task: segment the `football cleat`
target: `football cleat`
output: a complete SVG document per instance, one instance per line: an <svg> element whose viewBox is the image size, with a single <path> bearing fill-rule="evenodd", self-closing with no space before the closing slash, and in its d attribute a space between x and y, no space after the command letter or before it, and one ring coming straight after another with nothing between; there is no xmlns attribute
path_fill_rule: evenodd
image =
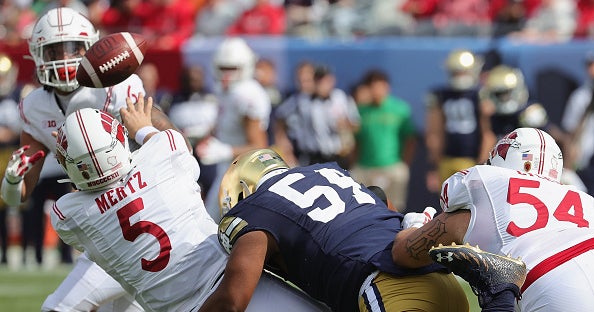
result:
<svg viewBox="0 0 594 312"><path fill-rule="evenodd" d="M519 259L515 259L509 256L503 256L487 252L468 244L462 245L457 245L453 242L452 245L445 246L441 244L437 247L432 247L429 251L429 255L432 260L448 268L455 274L467 281L476 295L485 292L489 292L501 285L513 284L520 289L524 282L526 277L527 271L525 263Z"/></svg>

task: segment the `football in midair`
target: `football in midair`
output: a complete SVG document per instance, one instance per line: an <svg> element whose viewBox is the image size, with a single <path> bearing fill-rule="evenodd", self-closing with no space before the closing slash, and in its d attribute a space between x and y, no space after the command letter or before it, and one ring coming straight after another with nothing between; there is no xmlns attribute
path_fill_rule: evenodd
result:
<svg viewBox="0 0 594 312"><path fill-rule="evenodd" d="M126 32L119 32L104 37L100 39L90 47L83 57L77 71L76 77L79 84L86 87L99 88L107 87L115 85L125 80L136 71L144 59L144 56L147 49L147 43L144 37L138 34Z"/></svg>

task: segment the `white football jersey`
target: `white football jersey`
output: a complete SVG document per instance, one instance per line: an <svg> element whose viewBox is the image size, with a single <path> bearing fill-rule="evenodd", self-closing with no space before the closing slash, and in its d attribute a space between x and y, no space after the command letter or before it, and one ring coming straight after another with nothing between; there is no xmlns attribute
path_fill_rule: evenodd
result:
<svg viewBox="0 0 594 312"><path fill-rule="evenodd" d="M81 108L93 108L109 112L111 114L121 121L119 109L126 106L125 98L130 97L135 100L140 93L146 94L141 79L136 75L132 75L121 83L112 87L104 88L95 88L81 87L66 96L59 96L52 91L46 91L41 87L34 90L27 96L23 99L19 105L19 110L23 125L23 130L45 146L52 152L55 153L56 139L50 134L58 129L64 122L67 115Z"/></svg>
<svg viewBox="0 0 594 312"><path fill-rule="evenodd" d="M534 175L495 166L478 165L453 175L443 183L440 200L443 210L449 212L461 209L469 209L471 213L471 220L464 240L472 245L477 245L482 249L493 253L510 254L514 257L521 257L529 270L546 258L575 245L594 236L594 198L572 186L565 185ZM555 238L555 244L551 243L551 238Z"/></svg>
<svg viewBox="0 0 594 312"><path fill-rule="evenodd" d="M521 256L529 268L551 255L568 248L584 240L594 237L594 198L570 185L563 185L545 178L504 168L485 165L479 165L456 173L442 184L441 205L444 211L450 212L460 209L470 209L472 215L465 240L473 245L478 244L481 249L502 254L510 254L515 257ZM555 237L555 244L550 243L551 237Z"/></svg>
<svg viewBox="0 0 594 312"><path fill-rule="evenodd" d="M217 241L217 226L206 212L197 182L200 171L198 164L188 151L183 137L178 131L166 130L154 135L133 157L134 168L126 178L106 190L89 192L76 192L65 195L54 205L51 215L52 224L63 240L78 249L86 251L90 258L118 281L148 311L189 311L203 302L217 279L221 276L228 257Z"/></svg>
<svg viewBox="0 0 594 312"><path fill-rule="evenodd" d="M522 287L523 299L517 302L520 311L591 311L594 306L594 245L594 198L572 186L560 184L543 177L495 166L479 165L456 173L443 183L440 201L444 211L450 212L462 209L471 210L471 217L464 241L490 252L521 258L526 264L528 271L526 281Z"/></svg>
<svg viewBox="0 0 594 312"><path fill-rule="evenodd" d="M262 121L260 125L263 130L267 129L269 122L271 107L270 99L262 86L256 80L250 79L234 83L230 90L217 95L219 100L219 114L215 131L215 135L221 142L236 146L245 145L247 142L243 120L246 117Z"/></svg>

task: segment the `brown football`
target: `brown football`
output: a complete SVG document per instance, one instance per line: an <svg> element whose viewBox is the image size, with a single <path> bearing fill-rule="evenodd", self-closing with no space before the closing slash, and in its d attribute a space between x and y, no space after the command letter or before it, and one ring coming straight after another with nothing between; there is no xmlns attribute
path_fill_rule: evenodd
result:
<svg viewBox="0 0 594 312"><path fill-rule="evenodd" d="M144 56L147 49L147 43L142 35L126 32L119 32L103 37L91 46L84 56L78 68L76 77L79 84L83 86L95 88L101 88L115 85L125 80L136 71L144 59Z"/></svg>

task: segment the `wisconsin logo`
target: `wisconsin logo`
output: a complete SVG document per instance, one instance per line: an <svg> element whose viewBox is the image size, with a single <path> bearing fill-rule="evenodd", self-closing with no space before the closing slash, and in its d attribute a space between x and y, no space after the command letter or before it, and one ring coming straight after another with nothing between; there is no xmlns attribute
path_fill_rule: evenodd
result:
<svg viewBox="0 0 594 312"><path fill-rule="evenodd" d="M511 133L510 133L501 139L493 150L491 150L491 158L493 158L498 155L503 159L505 160L507 156L508 151L510 147L519 148L520 144L516 139L518 135L515 131Z"/></svg>

